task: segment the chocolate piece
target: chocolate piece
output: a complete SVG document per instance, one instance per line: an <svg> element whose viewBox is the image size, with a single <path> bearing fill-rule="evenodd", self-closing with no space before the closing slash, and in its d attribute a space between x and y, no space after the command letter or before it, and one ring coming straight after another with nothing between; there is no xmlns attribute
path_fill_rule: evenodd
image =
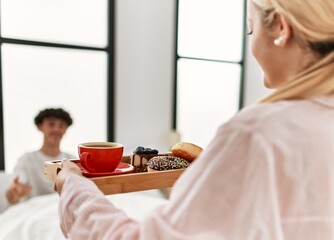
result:
<svg viewBox="0 0 334 240"><path fill-rule="evenodd" d="M130 156L131 162L131 163L134 167L134 172L147 172L147 162L153 157L157 156L157 154L139 154L137 153Z"/></svg>

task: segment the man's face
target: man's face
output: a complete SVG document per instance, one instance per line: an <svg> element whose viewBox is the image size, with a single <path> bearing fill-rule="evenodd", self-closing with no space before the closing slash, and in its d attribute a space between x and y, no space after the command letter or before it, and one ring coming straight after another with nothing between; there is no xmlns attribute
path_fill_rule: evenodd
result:
<svg viewBox="0 0 334 240"><path fill-rule="evenodd" d="M44 135L44 141L48 144L59 144L62 138L66 131L68 126L66 122L64 120L56 118L45 118L42 123L38 126L38 128Z"/></svg>

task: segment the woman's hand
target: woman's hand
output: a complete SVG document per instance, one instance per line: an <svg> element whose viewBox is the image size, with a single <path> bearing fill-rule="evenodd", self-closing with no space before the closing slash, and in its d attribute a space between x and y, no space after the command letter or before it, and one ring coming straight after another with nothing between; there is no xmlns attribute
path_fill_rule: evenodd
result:
<svg viewBox="0 0 334 240"><path fill-rule="evenodd" d="M69 160L65 160L63 161L62 162L62 168L60 172L58 174L55 180L55 184L54 188L58 193L60 195L63 185L68 176L73 173L74 174L78 174L76 175L82 176L82 173L79 167L74 163Z"/></svg>
<svg viewBox="0 0 334 240"><path fill-rule="evenodd" d="M22 198L27 197L30 193L32 188L31 187L31 186L23 184L19 182L19 178L17 175L9 188L6 192L6 196L9 203L11 204L15 204L19 202Z"/></svg>

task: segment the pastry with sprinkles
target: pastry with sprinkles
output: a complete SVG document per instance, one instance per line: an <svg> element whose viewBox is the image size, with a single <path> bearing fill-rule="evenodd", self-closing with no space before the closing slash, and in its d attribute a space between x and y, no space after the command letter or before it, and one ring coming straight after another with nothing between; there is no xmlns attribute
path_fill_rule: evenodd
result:
<svg viewBox="0 0 334 240"><path fill-rule="evenodd" d="M149 172L154 171L160 171L178 169L182 169L186 168L191 164L186 160L178 157L172 156L158 156L151 158L147 163L147 168Z"/></svg>

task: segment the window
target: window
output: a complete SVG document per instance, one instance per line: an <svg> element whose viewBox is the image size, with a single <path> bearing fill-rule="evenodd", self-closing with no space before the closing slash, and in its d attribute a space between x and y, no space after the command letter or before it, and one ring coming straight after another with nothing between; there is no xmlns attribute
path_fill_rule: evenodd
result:
<svg viewBox="0 0 334 240"><path fill-rule="evenodd" d="M113 14L113 1L73 0L46 1L42 0L1 0L1 52L1 68L2 100L0 112L0 116L4 131L0 135L0 139L4 154L0 162L0 168L10 172L12 171L18 159L23 153L39 149L43 141L42 136L34 125L34 118L40 110L49 107L61 107L68 111L73 118L74 123L68 130L62 142L61 150L77 155L76 151L78 143L85 141L107 140L113 138L113 120L107 121L113 114L113 108L111 100L113 95L113 84L112 39L108 39L109 32L109 26L113 26L113 18L107 17Z"/></svg>
<svg viewBox="0 0 334 240"><path fill-rule="evenodd" d="M241 96L243 85L244 35L245 1L241 0L230 1L210 0L178 0L178 21L176 65L177 72L176 77L176 113L175 128L181 135L181 140L195 143L203 147L205 147L213 137L219 125L226 121L236 113L242 104Z"/></svg>

